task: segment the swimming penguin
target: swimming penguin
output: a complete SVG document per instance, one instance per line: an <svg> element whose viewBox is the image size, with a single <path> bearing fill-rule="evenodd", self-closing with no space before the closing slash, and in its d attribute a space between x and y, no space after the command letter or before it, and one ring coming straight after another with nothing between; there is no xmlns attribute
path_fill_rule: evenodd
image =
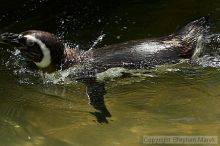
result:
<svg viewBox="0 0 220 146"><path fill-rule="evenodd" d="M208 31L208 21L207 17L203 17L188 24L177 33L164 37L153 39L134 40L101 48L93 49L86 51L79 50L68 48L54 35L48 32L36 30L29 30L19 34L11 33L0 33L0 42L11 44L19 48L22 54L29 59L30 59L41 69L46 72L53 72L57 70L63 70L73 66L81 66L82 68L77 79L84 83L87 88L87 93L90 100L90 104L100 112L91 113L96 116L99 122L107 122L106 117L111 117L111 115L107 109L104 102L104 96L106 92L104 83L96 81L96 75L109 69L119 67L129 69L149 69L159 65L178 63L181 59L186 58L190 59L194 55L196 47L199 41Z"/></svg>

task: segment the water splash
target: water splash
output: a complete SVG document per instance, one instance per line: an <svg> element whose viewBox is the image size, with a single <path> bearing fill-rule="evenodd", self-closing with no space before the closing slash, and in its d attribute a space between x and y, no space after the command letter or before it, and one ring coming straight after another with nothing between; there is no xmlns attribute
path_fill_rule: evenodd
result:
<svg viewBox="0 0 220 146"><path fill-rule="evenodd" d="M220 68L220 55L214 56L206 55L202 57L197 59L196 62L200 65L204 67L207 67Z"/></svg>
<svg viewBox="0 0 220 146"><path fill-rule="evenodd" d="M89 50L93 49L98 43L102 42L102 41L105 36L105 34L101 34L93 43L90 49Z"/></svg>
<svg viewBox="0 0 220 146"><path fill-rule="evenodd" d="M195 63L202 66L203 67L207 67L220 68L220 34L211 34L206 36L202 39L200 41L197 45L196 51L194 52L200 52L196 54L193 59L193 63Z"/></svg>
<svg viewBox="0 0 220 146"><path fill-rule="evenodd" d="M49 73L42 73L42 76L44 80L43 81L44 84L52 83L53 84L71 84L75 81L72 79L71 79L70 75L75 73L74 72L74 71L70 69L66 69L68 70L61 71L57 71L53 73L47 74Z"/></svg>
<svg viewBox="0 0 220 146"><path fill-rule="evenodd" d="M4 61L3 65L6 66L3 68L6 68L8 70L17 77L18 82L21 84L58 84L63 83L67 84L70 82L68 81L67 83L67 77L69 74L69 72L67 71L58 71L52 74L46 74L39 70L28 67L28 64L31 63L27 61L27 59L22 56L20 51L17 49L13 50L9 50L9 48L7 51L10 55L7 61Z"/></svg>

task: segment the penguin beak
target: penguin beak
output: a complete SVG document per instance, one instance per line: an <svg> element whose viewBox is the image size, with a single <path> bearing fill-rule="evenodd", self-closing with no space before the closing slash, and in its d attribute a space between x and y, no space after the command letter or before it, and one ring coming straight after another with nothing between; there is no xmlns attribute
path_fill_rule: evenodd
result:
<svg viewBox="0 0 220 146"><path fill-rule="evenodd" d="M22 45L19 41L19 36L20 34L6 32L2 33L0 31L0 43L13 45L13 46L17 47L21 47Z"/></svg>

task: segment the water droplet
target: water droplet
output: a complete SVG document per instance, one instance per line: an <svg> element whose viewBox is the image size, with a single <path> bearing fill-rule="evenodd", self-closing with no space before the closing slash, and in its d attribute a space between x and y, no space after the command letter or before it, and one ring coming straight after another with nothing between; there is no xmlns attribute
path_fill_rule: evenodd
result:
<svg viewBox="0 0 220 146"><path fill-rule="evenodd" d="M117 35L116 39L120 39L122 37L118 36Z"/></svg>

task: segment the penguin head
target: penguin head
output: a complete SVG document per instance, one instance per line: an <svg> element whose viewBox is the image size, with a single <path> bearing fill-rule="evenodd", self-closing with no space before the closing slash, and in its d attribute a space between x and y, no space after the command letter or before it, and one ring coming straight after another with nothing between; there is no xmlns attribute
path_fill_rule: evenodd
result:
<svg viewBox="0 0 220 146"><path fill-rule="evenodd" d="M20 46L19 48L22 54L30 60L34 62L39 68L47 70L45 69L49 68L60 69L64 55L64 44L54 35L48 32L41 31L35 30L28 30L30 31L21 32L23 33L19 34L17 40Z"/></svg>

